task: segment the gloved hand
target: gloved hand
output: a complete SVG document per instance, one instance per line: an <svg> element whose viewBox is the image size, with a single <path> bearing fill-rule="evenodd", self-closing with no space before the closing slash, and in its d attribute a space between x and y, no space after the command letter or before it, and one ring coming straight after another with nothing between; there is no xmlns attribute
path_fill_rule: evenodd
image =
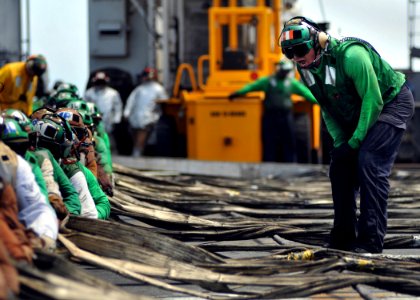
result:
<svg viewBox="0 0 420 300"><path fill-rule="evenodd" d="M351 159L357 155L357 150L354 149L346 142L339 146L332 149L331 153L331 158L333 162L341 162L345 160Z"/></svg>
<svg viewBox="0 0 420 300"><path fill-rule="evenodd" d="M55 211L59 220L63 220L65 217L69 215L69 213L64 203L62 198L55 194L51 193L48 195L49 201L51 205Z"/></svg>
<svg viewBox="0 0 420 300"><path fill-rule="evenodd" d="M228 97L228 98L231 102L232 101L236 98L241 96L243 96L238 93L238 92L235 92L231 93Z"/></svg>
<svg viewBox="0 0 420 300"><path fill-rule="evenodd" d="M106 194L111 197L113 197L113 191L112 187L108 186L109 187L105 187L104 190L105 194Z"/></svg>

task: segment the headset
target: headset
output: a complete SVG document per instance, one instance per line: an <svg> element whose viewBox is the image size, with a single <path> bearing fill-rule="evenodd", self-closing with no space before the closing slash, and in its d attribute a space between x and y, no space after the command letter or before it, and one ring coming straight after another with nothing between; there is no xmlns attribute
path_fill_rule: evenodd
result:
<svg viewBox="0 0 420 300"><path fill-rule="evenodd" d="M296 16L284 23L284 26L291 25L306 25L310 31L310 34L312 38L313 36L314 47L316 49L318 45L321 49L325 49L327 46L329 35L321 29L319 25L317 23L310 19L302 16Z"/></svg>

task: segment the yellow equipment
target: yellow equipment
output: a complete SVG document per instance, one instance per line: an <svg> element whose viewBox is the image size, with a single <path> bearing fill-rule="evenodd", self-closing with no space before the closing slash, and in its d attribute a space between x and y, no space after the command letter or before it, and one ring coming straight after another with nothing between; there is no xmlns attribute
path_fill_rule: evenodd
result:
<svg viewBox="0 0 420 300"><path fill-rule="evenodd" d="M281 50L277 43L281 28L280 22L281 0L273 0L273 7L267 7L264 0L258 0L255 6L237 6L237 0L229 0L228 6L221 6L221 0L214 0L209 12L209 53L201 56L197 63L198 82L196 81L194 71L191 65L183 64L178 67L172 98L163 102L164 113L175 117L178 133L185 134L187 147L187 157L191 159L223 161L252 162L261 162L262 155L261 122L264 96L263 92L250 93L236 101L229 101L227 97L232 92L260 77L270 75L274 72L275 65L281 58ZM320 108L298 97L293 97L295 111L308 113L310 120L310 142L312 150L319 156L320 140ZM192 84L192 91L180 90L181 77L186 72ZM208 77L204 80L204 64L208 65Z"/></svg>

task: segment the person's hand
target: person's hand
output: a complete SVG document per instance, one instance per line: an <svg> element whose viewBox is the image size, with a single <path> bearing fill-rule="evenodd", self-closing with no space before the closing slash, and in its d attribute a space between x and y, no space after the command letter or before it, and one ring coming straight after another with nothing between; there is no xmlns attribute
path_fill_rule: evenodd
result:
<svg viewBox="0 0 420 300"><path fill-rule="evenodd" d="M335 148L331 151L331 158L333 162L341 162L345 160L349 159L353 157L357 154L357 150L354 149L346 142Z"/></svg>
<svg viewBox="0 0 420 300"><path fill-rule="evenodd" d="M228 97L229 100L232 101L236 98L241 96L238 92L235 92L231 93Z"/></svg>
<svg viewBox="0 0 420 300"><path fill-rule="evenodd" d="M62 198L56 194L55 194L52 193L48 195L48 200L49 200L51 205L54 209L58 219L61 220L63 220L69 213L63 201L63 198Z"/></svg>
<svg viewBox="0 0 420 300"><path fill-rule="evenodd" d="M109 187L105 187L104 190L105 194L111 197L113 197L113 191L112 187L108 186Z"/></svg>

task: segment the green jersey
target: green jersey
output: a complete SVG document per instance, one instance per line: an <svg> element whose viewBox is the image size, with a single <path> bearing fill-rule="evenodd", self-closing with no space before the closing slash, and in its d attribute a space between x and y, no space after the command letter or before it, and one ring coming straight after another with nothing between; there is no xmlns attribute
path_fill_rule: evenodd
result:
<svg viewBox="0 0 420 300"><path fill-rule="evenodd" d="M369 45L363 41L352 39L340 41L332 38L317 68L305 69L298 68L304 82L310 89L320 105L326 126L334 141L334 146L337 147L346 141L354 150L359 148L368 131L378 119L384 105L390 102L400 91L405 81L404 75L393 70L389 64L381 58L377 52Z"/></svg>

